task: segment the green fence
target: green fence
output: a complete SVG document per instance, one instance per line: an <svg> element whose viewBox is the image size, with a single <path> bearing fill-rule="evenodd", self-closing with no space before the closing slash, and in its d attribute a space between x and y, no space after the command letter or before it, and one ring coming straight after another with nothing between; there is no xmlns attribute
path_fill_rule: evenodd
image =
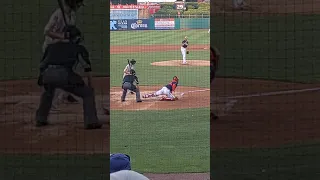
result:
<svg viewBox="0 0 320 180"><path fill-rule="evenodd" d="M210 27L210 18L181 18L179 19L180 23L177 25L179 25L179 29L209 29Z"/></svg>
<svg viewBox="0 0 320 180"><path fill-rule="evenodd" d="M210 18L174 18L175 22L175 29L209 29L210 27ZM150 29L155 29L155 23L154 18L150 18L150 23L149 25ZM167 19L165 18L164 18L162 19Z"/></svg>

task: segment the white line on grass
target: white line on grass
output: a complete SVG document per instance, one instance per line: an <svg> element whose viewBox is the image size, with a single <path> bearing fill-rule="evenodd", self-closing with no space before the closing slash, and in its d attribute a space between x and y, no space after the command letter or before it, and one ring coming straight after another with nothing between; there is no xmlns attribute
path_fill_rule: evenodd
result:
<svg viewBox="0 0 320 180"><path fill-rule="evenodd" d="M195 90L184 92L180 94L181 98L184 94L188 93L199 92L210 91L210 89L204 89L200 90Z"/></svg>
<svg viewBox="0 0 320 180"><path fill-rule="evenodd" d="M319 91L320 89L320 87L316 87L318 88L309 88L297 90L290 90L280 91L268 92L252 94L244 95L233 96L221 97L219 98L236 99L246 98L257 97L267 96L282 95L293 94L306 92Z"/></svg>

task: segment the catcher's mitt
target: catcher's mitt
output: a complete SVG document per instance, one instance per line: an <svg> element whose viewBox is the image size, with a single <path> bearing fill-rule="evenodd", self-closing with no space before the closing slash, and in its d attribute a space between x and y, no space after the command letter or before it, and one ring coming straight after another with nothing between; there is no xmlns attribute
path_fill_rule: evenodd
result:
<svg viewBox="0 0 320 180"><path fill-rule="evenodd" d="M187 51L186 54L189 54L189 51Z"/></svg>

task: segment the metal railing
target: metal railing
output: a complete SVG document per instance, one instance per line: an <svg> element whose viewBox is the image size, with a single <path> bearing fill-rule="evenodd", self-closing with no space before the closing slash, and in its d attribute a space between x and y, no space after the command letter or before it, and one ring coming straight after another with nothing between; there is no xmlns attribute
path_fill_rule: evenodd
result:
<svg viewBox="0 0 320 180"><path fill-rule="evenodd" d="M192 15L185 15L169 14L154 14L149 17L160 18L210 18L210 14L206 14Z"/></svg>

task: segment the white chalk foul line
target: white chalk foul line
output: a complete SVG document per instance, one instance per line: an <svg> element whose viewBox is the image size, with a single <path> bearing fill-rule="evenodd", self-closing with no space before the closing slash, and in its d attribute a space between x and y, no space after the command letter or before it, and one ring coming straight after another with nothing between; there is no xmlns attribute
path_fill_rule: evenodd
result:
<svg viewBox="0 0 320 180"><path fill-rule="evenodd" d="M225 98L230 99L238 99L245 98L258 97L267 96L282 95L293 94L306 92L319 91L320 89L320 87L316 87L318 88L309 88L297 90L288 90L280 91L268 92L252 94L245 95L231 96L223 97ZM224 98L222 97L220 97L220 98Z"/></svg>
<svg viewBox="0 0 320 180"><path fill-rule="evenodd" d="M210 91L210 89L204 89L200 90L195 90L184 92L180 94L181 98L184 94L188 93L199 92Z"/></svg>

